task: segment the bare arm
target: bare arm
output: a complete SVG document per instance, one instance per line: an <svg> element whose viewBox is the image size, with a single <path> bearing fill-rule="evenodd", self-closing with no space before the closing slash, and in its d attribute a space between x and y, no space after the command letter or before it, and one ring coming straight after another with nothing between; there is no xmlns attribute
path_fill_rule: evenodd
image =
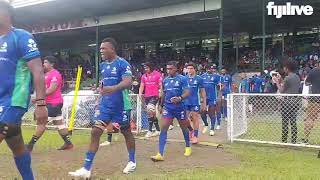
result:
<svg viewBox="0 0 320 180"><path fill-rule="evenodd" d="M58 87L58 84L56 82L52 82L50 85L50 86L46 91L46 96L50 95L56 91Z"/></svg>
<svg viewBox="0 0 320 180"><path fill-rule="evenodd" d="M200 91L200 96L202 100L202 104L206 104L206 93L204 88L201 88Z"/></svg>
<svg viewBox="0 0 320 180"><path fill-rule="evenodd" d="M160 97L159 102L159 107L162 107L164 104L164 95L165 93L164 92L160 94L159 99Z"/></svg>
<svg viewBox="0 0 320 180"><path fill-rule="evenodd" d="M44 100L46 96L45 83L44 73L41 59L40 58L36 58L31 60L28 63L28 65L33 77L33 81L36 93L36 99L35 101L40 104L37 104L36 106L34 114L35 114L35 118L37 119L37 124L40 125L45 125L47 122L48 118L48 114L47 109L43 100Z"/></svg>
<svg viewBox="0 0 320 180"><path fill-rule="evenodd" d="M126 89L130 87L132 83L132 77L130 76L125 76L119 84L112 86L105 86L102 88L100 93L101 95L110 94L116 91Z"/></svg>
<svg viewBox="0 0 320 180"><path fill-rule="evenodd" d="M46 96L45 83L44 73L41 59L39 57L28 62L28 65L33 77L33 82L36 94L36 100L43 99L45 99Z"/></svg>
<svg viewBox="0 0 320 180"><path fill-rule="evenodd" d="M184 93L181 95L182 100L183 99L187 98L190 94L190 89L186 89L182 92Z"/></svg>
<svg viewBox="0 0 320 180"><path fill-rule="evenodd" d="M203 113L206 109L206 95L205 88L201 88L200 91L200 96L202 100L201 103L201 111L203 111Z"/></svg>
<svg viewBox="0 0 320 180"><path fill-rule="evenodd" d="M130 76L125 76L127 77L123 77L122 81L117 85L115 87L116 91L119 90L125 89L130 87L132 83L132 77Z"/></svg>
<svg viewBox="0 0 320 180"><path fill-rule="evenodd" d="M287 89L287 86L286 77L283 82L280 78L276 83L277 87L280 93L284 93Z"/></svg>
<svg viewBox="0 0 320 180"><path fill-rule="evenodd" d="M159 84L159 97L161 97L163 93L163 85L161 81Z"/></svg>
<svg viewBox="0 0 320 180"><path fill-rule="evenodd" d="M141 82L139 90L139 95L142 95L144 90L144 86L145 88L144 83Z"/></svg>

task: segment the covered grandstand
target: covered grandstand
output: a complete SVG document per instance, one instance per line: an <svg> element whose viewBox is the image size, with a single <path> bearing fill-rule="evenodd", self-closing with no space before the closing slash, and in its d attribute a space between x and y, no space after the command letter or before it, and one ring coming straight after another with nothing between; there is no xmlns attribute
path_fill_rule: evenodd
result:
<svg viewBox="0 0 320 180"><path fill-rule="evenodd" d="M90 67L95 66L99 62L98 43L103 37L110 36L115 37L120 44L119 53L133 63L138 64L150 59L160 64L172 59L183 61L198 59L200 63L204 60L217 63L221 67L226 66L231 71L257 71L265 69L270 66L277 66L285 59L305 60L306 56L315 55L319 53L319 15L320 1L316 0L299 1L295 0L290 2L299 5L311 5L314 10L313 16L285 16L280 19L266 15L266 8L267 0L259 0L255 1L243 0L151 0L147 2L143 0L126 1L104 0L71 0L67 2L60 0L54 0L49 2L17 8L17 26L28 29L35 34L44 55L53 54L65 57L65 61L69 60L71 56L77 54L78 59L87 59ZM285 4L283 0L276 0L275 4Z"/></svg>

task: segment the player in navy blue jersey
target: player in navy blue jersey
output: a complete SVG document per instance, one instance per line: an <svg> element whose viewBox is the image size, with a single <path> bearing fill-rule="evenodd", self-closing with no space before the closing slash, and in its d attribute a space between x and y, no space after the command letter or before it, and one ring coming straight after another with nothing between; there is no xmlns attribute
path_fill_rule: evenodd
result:
<svg viewBox="0 0 320 180"><path fill-rule="evenodd" d="M186 98L184 102L187 112L187 117L189 118L190 122L193 126L193 131L191 131L190 136L192 138L192 142L193 144L197 144L199 142L198 135L199 128L200 112L204 112L206 109L206 96L202 77L196 74L196 65L193 63L189 63L187 66L188 75L186 75L190 89L190 96Z"/></svg>
<svg viewBox="0 0 320 180"><path fill-rule="evenodd" d="M91 136L91 143L87 152L84 164L82 168L74 172L69 172L70 175L75 177L90 178L91 174L92 164L96 153L99 147L99 140L105 129L109 129L112 123L118 123L120 126L120 132L124 135L129 156L129 161L123 172L127 174L134 171L136 167L135 154L135 141L130 128L130 112L131 106L128 88L131 86L132 80L132 74L131 67L128 62L116 54L116 50L117 44L115 40L111 38L107 38L102 41L100 48L100 52L105 57L105 61L101 63L100 70L102 77L102 86L100 94L102 95L99 106L99 110L95 115L95 124L92 129Z"/></svg>
<svg viewBox="0 0 320 180"><path fill-rule="evenodd" d="M227 118L227 95L231 93L232 91L232 77L228 74L226 74L226 69L222 69L221 71L221 75L219 75L223 78L221 79L222 87L222 102L221 113L223 113L224 118ZM220 129L220 127L217 127L217 129Z"/></svg>
<svg viewBox="0 0 320 180"><path fill-rule="evenodd" d="M264 93L265 80L266 79L262 76L255 75L253 79L252 77L252 81L251 79L253 86L252 93Z"/></svg>
<svg viewBox="0 0 320 180"><path fill-rule="evenodd" d="M164 161L164 152L167 136L167 132L175 117L178 121L182 130L186 145L184 156L191 156L191 150L189 134L189 130L188 128L190 125L189 121L187 120L186 111L183 101L185 99L190 95L190 92L187 80L187 78L177 73L177 63L173 61L167 63L167 69L168 77L165 78L163 82L163 98L161 98L161 106L163 103L162 118L162 126L159 138L159 151L156 156L152 156L151 159L154 161Z"/></svg>
<svg viewBox="0 0 320 180"><path fill-rule="evenodd" d="M207 118L207 114L209 115L211 122L210 135L213 136L215 128L216 120L218 121L218 126L220 126L221 120L221 114L220 110L221 102L221 78L222 80L221 75L217 74L217 67L214 63L213 65L209 67L208 72L202 75L206 96L207 100L206 101L208 110L207 112L201 114L203 122L204 120L205 126L203 132L204 133L206 133L205 129L206 130L208 125Z"/></svg>
<svg viewBox="0 0 320 180"><path fill-rule="evenodd" d="M38 126L45 126L48 119L48 114L45 101L45 77L39 50L33 36L28 32L24 30L14 28L12 24L13 9L7 1L0 0L0 143L4 140L6 141L13 154L16 165L21 175L24 180L32 180L34 179L31 167L31 159L30 152L26 151L21 131L22 118L28 108L32 86L31 81L33 83L36 94L35 105L36 103L35 115Z"/></svg>

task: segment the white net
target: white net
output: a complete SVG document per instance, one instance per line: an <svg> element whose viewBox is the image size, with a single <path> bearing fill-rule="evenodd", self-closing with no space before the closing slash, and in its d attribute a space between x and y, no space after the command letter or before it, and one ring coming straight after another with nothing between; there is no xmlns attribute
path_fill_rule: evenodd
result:
<svg viewBox="0 0 320 180"><path fill-rule="evenodd" d="M99 95L79 95L77 100L75 117L74 124L74 129L82 129L91 128L94 122L94 117L95 111L97 104L96 105ZM130 95L132 108L131 113L131 125L133 132L139 133L145 131L148 127L148 122L145 110L142 106L140 98L138 98L138 95L132 94ZM64 119L66 120L66 125L68 126L71 115L73 99L74 99L74 95L63 95L64 101L64 105L62 110ZM33 116L34 112L34 107L32 104L29 108L28 112L24 115L23 120L23 125L35 125L36 123Z"/></svg>
<svg viewBox="0 0 320 180"><path fill-rule="evenodd" d="M272 94L232 94L228 96L228 107L229 111L228 116L228 136L231 141L240 141L276 144L298 146L307 146L320 148L320 127L318 122L318 118L320 113L320 95L316 96L307 95L294 95Z"/></svg>

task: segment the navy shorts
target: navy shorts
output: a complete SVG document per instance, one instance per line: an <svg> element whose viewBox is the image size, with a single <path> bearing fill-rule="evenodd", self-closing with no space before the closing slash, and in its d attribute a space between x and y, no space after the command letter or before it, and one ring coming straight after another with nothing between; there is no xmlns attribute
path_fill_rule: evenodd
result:
<svg viewBox="0 0 320 180"><path fill-rule="evenodd" d="M62 116L62 109L63 105L62 103L57 105L47 104L48 113L48 117L57 117Z"/></svg>
<svg viewBox="0 0 320 180"><path fill-rule="evenodd" d="M217 104L217 100L211 100L207 99L206 102L207 106L212 107L212 106L216 106Z"/></svg>
<svg viewBox="0 0 320 180"><path fill-rule="evenodd" d="M27 109L19 107L15 107L11 106L8 107L0 106L0 122L4 124L9 124L9 125L13 124L16 125L20 125L22 122L22 117L23 117L27 110Z"/></svg>
<svg viewBox="0 0 320 180"><path fill-rule="evenodd" d="M101 111L97 110L95 114L95 121L101 121L105 123L117 123L121 126L125 126L130 125L131 110L123 111L113 111L109 110L105 111Z"/></svg>
<svg viewBox="0 0 320 180"><path fill-rule="evenodd" d="M192 112L200 112L200 106L198 105L187 105L185 106L187 111Z"/></svg>
<svg viewBox="0 0 320 180"><path fill-rule="evenodd" d="M162 119L165 120L173 120L175 117L178 121L182 120L186 120L187 119L186 117L186 113L185 109L173 110L166 109L166 107L164 107L163 110L162 115Z"/></svg>

